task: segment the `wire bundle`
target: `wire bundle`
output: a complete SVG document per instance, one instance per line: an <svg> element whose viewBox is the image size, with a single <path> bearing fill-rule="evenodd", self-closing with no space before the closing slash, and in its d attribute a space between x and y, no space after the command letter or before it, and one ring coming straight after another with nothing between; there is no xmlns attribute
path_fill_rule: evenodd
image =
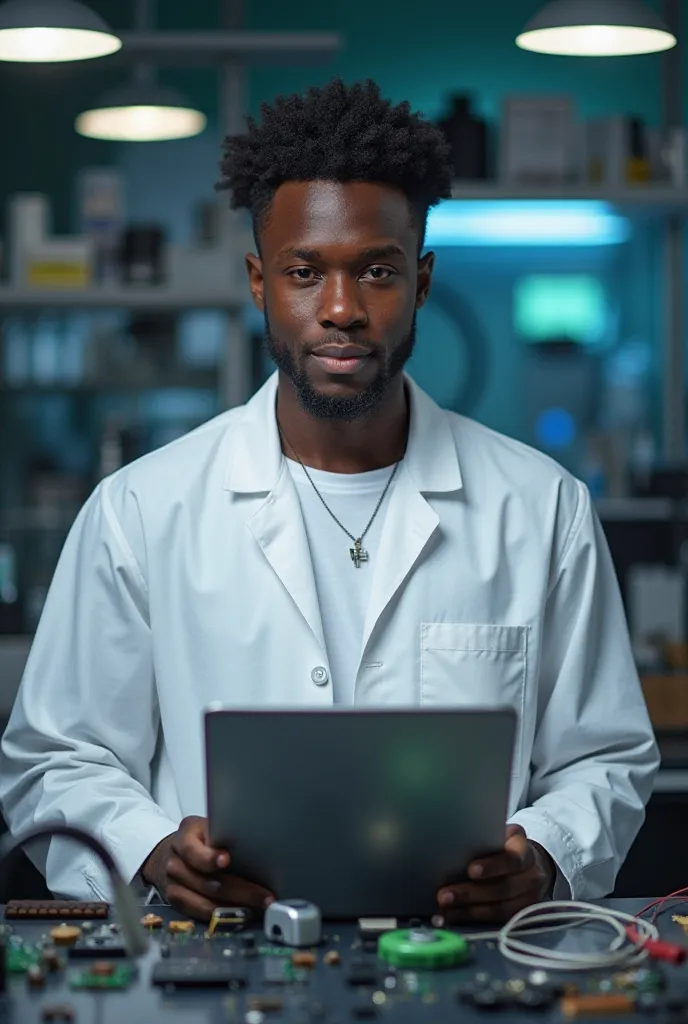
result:
<svg viewBox="0 0 688 1024"><path fill-rule="evenodd" d="M549 971L603 970L631 966L644 960L649 954L644 944L659 940L658 928L653 923L631 914L580 901L550 901L530 906L518 912L497 932L471 934L463 937L475 941L491 939L497 941L499 950L506 959L522 966ZM580 952L551 949L523 939L523 935L544 935L584 925L604 925L614 933L606 949L588 952Z"/></svg>

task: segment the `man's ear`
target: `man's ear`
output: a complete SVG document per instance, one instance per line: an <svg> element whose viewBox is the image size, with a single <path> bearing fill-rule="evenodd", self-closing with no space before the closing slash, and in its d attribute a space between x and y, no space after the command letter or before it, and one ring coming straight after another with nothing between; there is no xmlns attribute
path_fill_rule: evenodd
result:
<svg viewBox="0 0 688 1024"><path fill-rule="evenodd" d="M433 252L428 252L418 260L416 300L416 309L420 309L426 302L429 292L434 265L435 255Z"/></svg>
<svg viewBox="0 0 688 1024"><path fill-rule="evenodd" d="M259 256L250 253L245 256L246 267L252 296L255 305L261 312L264 311L264 282L262 266L262 261Z"/></svg>

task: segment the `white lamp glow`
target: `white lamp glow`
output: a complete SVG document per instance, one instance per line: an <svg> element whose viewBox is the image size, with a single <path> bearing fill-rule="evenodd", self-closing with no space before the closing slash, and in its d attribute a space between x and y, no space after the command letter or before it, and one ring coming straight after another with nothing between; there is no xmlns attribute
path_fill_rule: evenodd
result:
<svg viewBox="0 0 688 1024"><path fill-rule="evenodd" d="M207 118L203 113L189 106L185 98L172 90L160 87L149 77L140 77L131 84L104 97L97 107L83 112L76 119L75 126L78 133L91 138L116 141L163 141L195 136L206 128Z"/></svg>
<svg viewBox="0 0 688 1024"><path fill-rule="evenodd" d="M63 62L90 59L112 54L121 48L121 41L98 15L76 0L8 0L0 5L0 61L42 63Z"/></svg>
<svg viewBox="0 0 688 1024"><path fill-rule="evenodd" d="M572 56L618 56L657 52L669 49L676 45L676 39L656 13L639 0L553 0L536 13L516 39L516 44L523 49L543 53Z"/></svg>

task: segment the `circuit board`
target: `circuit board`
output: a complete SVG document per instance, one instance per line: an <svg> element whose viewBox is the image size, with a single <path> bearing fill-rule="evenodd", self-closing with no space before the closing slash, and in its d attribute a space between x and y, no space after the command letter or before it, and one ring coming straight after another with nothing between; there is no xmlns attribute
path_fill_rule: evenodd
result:
<svg viewBox="0 0 688 1024"><path fill-rule="evenodd" d="M150 927L151 949L135 963L122 956L122 940L115 920L32 921L14 918L3 923L5 950L4 995L0 997L0 1022L27 1024L51 1020L89 1024L154 1024L159 1020L188 1024L341 1024L354 1020L378 1020L396 1024L448 1024L452 1021L477 1021L498 1011L502 1020L561 1022L585 1017L591 1024L612 1016L621 1023L653 1014L659 1024L688 1024L688 966L655 968L650 962L638 969L608 974L569 975L522 969L502 959L493 942L469 943L466 958L458 965L419 969L396 966L380 956L381 937L353 923L324 923L322 943L307 949L293 949L266 939L259 921L209 936L207 926L178 920L180 915L166 908L142 908L142 917L153 911L163 919ZM662 921L662 935L680 943L688 943L684 930L667 915ZM631 911L639 909L642 901L614 901L612 906ZM557 937L556 944L581 942L580 934Z"/></svg>

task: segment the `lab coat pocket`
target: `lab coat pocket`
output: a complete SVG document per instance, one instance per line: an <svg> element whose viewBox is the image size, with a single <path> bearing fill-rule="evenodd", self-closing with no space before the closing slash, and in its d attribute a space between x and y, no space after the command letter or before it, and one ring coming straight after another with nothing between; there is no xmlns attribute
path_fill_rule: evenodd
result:
<svg viewBox="0 0 688 1024"><path fill-rule="evenodd" d="M518 719L513 766L514 773L518 773L521 762L522 723L526 692L528 627L489 624L425 622L421 624L421 701L422 705L481 707L509 705L517 711Z"/></svg>

